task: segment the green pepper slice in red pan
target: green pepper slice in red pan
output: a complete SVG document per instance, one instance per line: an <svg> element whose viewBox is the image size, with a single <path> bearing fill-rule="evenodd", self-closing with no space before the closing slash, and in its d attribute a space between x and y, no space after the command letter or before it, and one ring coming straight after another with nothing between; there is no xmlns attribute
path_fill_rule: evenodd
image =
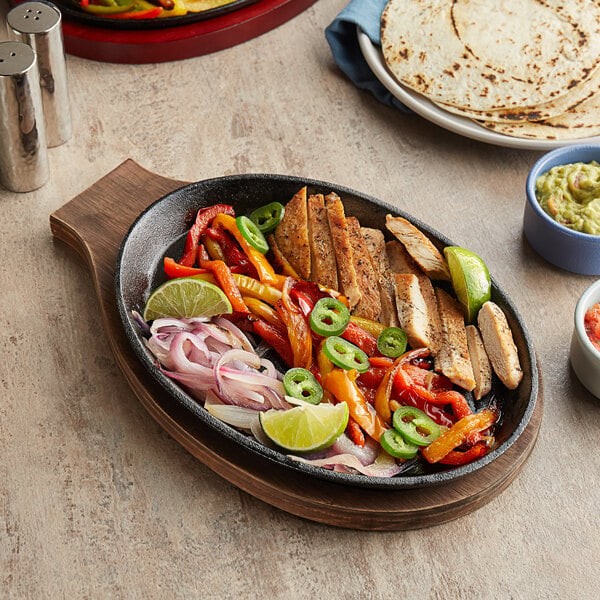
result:
<svg viewBox="0 0 600 600"><path fill-rule="evenodd" d="M377 339L377 347L380 353L387 357L396 358L405 353L408 341L406 333L398 327L388 327L381 332Z"/></svg>
<svg viewBox="0 0 600 600"><path fill-rule="evenodd" d="M419 446L405 440L405 439L399 432L394 429L387 429L379 440L382 447L387 453L396 458L405 459L410 459L415 457L418 451Z"/></svg>
<svg viewBox="0 0 600 600"><path fill-rule="evenodd" d="M284 215L285 208L280 202L272 202L253 211L250 215L250 220L254 222L258 228L263 234L267 234L273 231L281 221Z"/></svg>
<svg viewBox="0 0 600 600"><path fill-rule="evenodd" d="M337 366L345 370L355 369L361 373L367 371L370 366L369 358L365 352L350 342L338 336L331 336L326 338L323 348L324 354Z"/></svg>
<svg viewBox="0 0 600 600"><path fill-rule="evenodd" d="M428 416L423 411L411 406L400 406L394 413L392 421L394 429L400 433L406 441L419 446L427 446L440 436L441 432L440 427Z"/></svg>
<svg viewBox="0 0 600 600"><path fill-rule="evenodd" d="M269 249L268 243L262 232L258 229L257 225L246 216L240 216L236 218L236 224L240 232L246 241L255 249L263 254L265 254Z"/></svg>
<svg viewBox="0 0 600 600"><path fill-rule="evenodd" d="M350 320L350 313L347 307L340 301L331 297L325 297L318 300L310 313L309 320L310 325L313 331L322 337L337 336L344 332Z"/></svg>
<svg viewBox="0 0 600 600"><path fill-rule="evenodd" d="M300 367L296 367L288 370L285 374L283 380L283 384L286 395L314 404L319 404L323 396L323 390L321 386L314 375L308 370Z"/></svg>

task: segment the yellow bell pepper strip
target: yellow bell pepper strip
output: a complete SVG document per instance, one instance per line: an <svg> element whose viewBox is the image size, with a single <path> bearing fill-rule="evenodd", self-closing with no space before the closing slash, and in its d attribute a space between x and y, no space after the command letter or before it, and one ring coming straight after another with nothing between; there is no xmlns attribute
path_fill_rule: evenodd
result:
<svg viewBox="0 0 600 600"><path fill-rule="evenodd" d="M257 280L243 274L233 272L235 264L230 270L238 288L242 295L256 298L273 306L281 299L282 292L277 289L267 285L263 284ZM216 283L213 273L201 272L193 275L212 283ZM199 272L205 269L198 269Z"/></svg>
<svg viewBox="0 0 600 600"><path fill-rule="evenodd" d="M240 231L233 216L222 213L216 216L212 224L213 227L220 227L231 233L256 269L259 277L260 281L269 285L273 285L278 288L282 286L284 282L284 278L275 274L274 270L264 255L249 244Z"/></svg>
<svg viewBox="0 0 600 600"><path fill-rule="evenodd" d="M208 256L203 246L199 246L199 262L201 267L209 270L215 277L220 287L226 295L230 302L234 311L243 314L249 314L250 311L244 302L233 275L228 267L223 261L217 260L208 260Z"/></svg>
<svg viewBox="0 0 600 600"><path fill-rule="evenodd" d="M386 371L380 384L378 385L375 396L375 410L385 423L391 424L392 411L390 406L390 402L394 384L397 375L404 365L416 358L420 358L430 354L429 348L420 348L405 353L396 359Z"/></svg>
<svg viewBox="0 0 600 600"><path fill-rule="evenodd" d="M323 347L325 340L324 338L320 343L319 349L317 355L317 365L319 372L319 376L321 383L324 381L327 376L334 368L332 361L327 357L323 351ZM327 402L332 403L333 401L331 394L328 390L324 389L322 402Z"/></svg>
<svg viewBox="0 0 600 600"><path fill-rule="evenodd" d="M383 433L389 428L380 417L375 412L370 410L369 406L364 396L356 383L358 373L355 369L347 370L334 368L323 381L323 387L329 391L335 398L339 402L346 402L348 406L350 415L356 422L369 436L378 441Z"/></svg>
<svg viewBox="0 0 600 600"><path fill-rule="evenodd" d="M444 459L447 455L465 442L471 434L480 432L488 428L496 422L498 416L496 412L490 409L484 409L478 413L468 415L459 420L449 429L443 433L428 446L422 449L422 453L426 460L431 463L435 463Z"/></svg>
<svg viewBox="0 0 600 600"><path fill-rule="evenodd" d="M201 235L201 241L207 252L209 256L212 260L219 260L228 264L226 257L219 243L210 237L205 234Z"/></svg>
<svg viewBox="0 0 600 600"><path fill-rule="evenodd" d="M286 326L289 340L292 349L294 360L293 367L302 367L310 370L313 361L312 356L312 337L310 327L301 311L290 298L289 292L295 280L289 277L283 287L281 300L276 303L275 307L280 317Z"/></svg>
<svg viewBox="0 0 600 600"><path fill-rule="evenodd" d="M201 236L212 221L220 214L227 215L235 222L233 216L235 213L233 207L228 205L222 205L218 204L199 210L196 216L196 220L188 232L185 244L183 255L179 263L185 266L193 266L197 259L198 247Z"/></svg>
<svg viewBox="0 0 600 600"><path fill-rule="evenodd" d="M234 278L238 287L243 295L251 296L273 306L281 299L282 295L281 291L271 286L265 284L247 275L234 273Z"/></svg>
<svg viewBox="0 0 600 600"><path fill-rule="evenodd" d="M242 295L242 298L252 314L263 319L270 324L278 326L283 329L285 329L284 325L275 309L261 300L246 295Z"/></svg>
<svg viewBox="0 0 600 600"><path fill-rule="evenodd" d="M385 330L386 326L378 322L362 317L351 315L350 320L353 323L370 334L377 339L381 332Z"/></svg>

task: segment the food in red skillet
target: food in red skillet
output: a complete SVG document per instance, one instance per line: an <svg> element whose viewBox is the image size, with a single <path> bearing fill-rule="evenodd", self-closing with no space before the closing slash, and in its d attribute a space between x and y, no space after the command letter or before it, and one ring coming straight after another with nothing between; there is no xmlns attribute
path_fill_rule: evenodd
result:
<svg viewBox="0 0 600 600"><path fill-rule="evenodd" d="M236 215L232 206L216 205L200 210L188 235L182 257L165 257L164 266L168 281L152 293L143 312L151 332L147 344L165 372L198 399L212 415L303 462L341 472L388 477L410 472L424 464L463 465L484 456L495 446L494 427L502 417L493 399L485 403L494 375L510 390L518 386L523 375L510 329L501 308L490 300L491 282L482 259L462 248L448 247L442 252L408 220L387 215L386 227L396 238L386 243L383 231L361 227L356 217L346 216L343 200L334 194L308 196L303 187L285 207L277 203L261 206L248 215Z"/></svg>

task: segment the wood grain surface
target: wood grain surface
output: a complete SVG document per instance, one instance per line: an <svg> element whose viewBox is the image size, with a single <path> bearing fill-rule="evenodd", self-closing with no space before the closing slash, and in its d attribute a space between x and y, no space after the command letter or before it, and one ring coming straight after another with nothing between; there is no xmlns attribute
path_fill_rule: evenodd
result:
<svg viewBox="0 0 600 600"><path fill-rule="evenodd" d="M251 456L208 428L184 410L178 409L158 384L142 369L129 344L119 316L116 301L114 269L120 244L134 220L149 204L186 183L167 179L144 169L129 159L51 215L50 224L53 235L67 243L85 259L91 271L98 298L103 326L118 364L133 390L154 419L184 447L214 471L241 489L270 504L293 514L327 524L366 530L405 530L432 526L466 515L489 501L506 488L519 472L535 445L543 413L543 393L539 394L534 413L527 428L509 450L486 468L438 489L431 487L402 491L365 490L330 483L297 473L257 456Z"/></svg>
<svg viewBox="0 0 600 600"><path fill-rule="evenodd" d="M49 150L51 179L42 189L23 195L0 190L0 304L2 364L0 375L0 596L8 598L125 598L394 599L402 596L427 600L513 600L596 599L600 554L600 453L600 402L581 386L570 369L568 358L575 302L595 278L565 273L543 262L522 238L526 173L541 153L489 146L453 135L412 115L381 105L367 92L355 88L334 64L323 31L347 0L320 0L294 19L257 38L224 51L172 63L137 65L107 64L67 55L74 135L68 143ZM100 307L88 265L62 242L54 242L48 216L128 158L168 178L189 181L236 173L269 172L333 181L388 201L481 255L522 314L536 345L544 381L545 410L536 446L516 479L498 496L471 514L434 527L400 532L362 531L328 526L291 515L244 492L206 466L167 434L142 405L118 366L102 324Z"/></svg>

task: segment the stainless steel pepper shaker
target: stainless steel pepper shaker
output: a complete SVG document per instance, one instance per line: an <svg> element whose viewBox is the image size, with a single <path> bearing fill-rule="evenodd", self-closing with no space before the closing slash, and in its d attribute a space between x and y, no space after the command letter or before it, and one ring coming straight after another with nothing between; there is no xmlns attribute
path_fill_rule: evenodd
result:
<svg viewBox="0 0 600 600"><path fill-rule="evenodd" d="M9 37L13 40L22 42L31 46L36 53L41 87L47 142L49 147L60 146L72 136L72 130L65 58L61 25L62 18L59 9L50 2L28 1L19 4L9 11L7 19Z"/></svg>
<svg viewBox="0 0 600 600"><path fill-rule="evenodd" d="M47 150L40 85L35 53L30 46L21 42L8 41L0 43L0 184L11 191L26 192L39 188L48 180L49 171Z"/></svg>

